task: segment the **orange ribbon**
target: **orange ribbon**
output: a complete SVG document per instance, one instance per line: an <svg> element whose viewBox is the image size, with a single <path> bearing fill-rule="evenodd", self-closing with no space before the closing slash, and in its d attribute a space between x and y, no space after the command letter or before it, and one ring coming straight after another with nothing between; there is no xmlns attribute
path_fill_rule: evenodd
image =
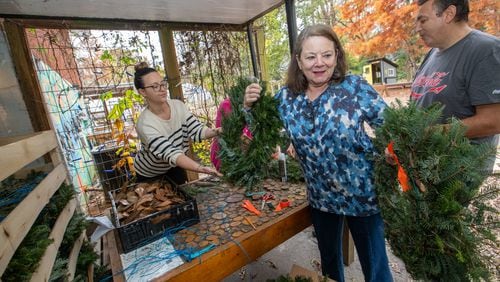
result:
<svg viewBox="0 0 500 282"><path fill-rule="evenodd" d="M398 167L398 180L402 188L403 192L406 192L410 190L409 179L407 174L401 165L399 161L397 156L394 151L394 142L392 141L388 144L387 148L389 152L390 157L394 160Z"/></svg>
<svg viewBox="0 0 500 282"><path fill-rule="evenodd" d="M243 207L249 211L257 215L260 215L260 211L257 210L250 201L246 200L244 200L242 206Z"/></svg>

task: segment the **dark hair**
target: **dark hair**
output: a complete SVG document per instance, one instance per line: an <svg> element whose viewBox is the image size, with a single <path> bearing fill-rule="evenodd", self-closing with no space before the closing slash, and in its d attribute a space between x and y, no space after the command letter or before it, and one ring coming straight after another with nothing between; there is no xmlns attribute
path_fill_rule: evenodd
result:
<svg viewBox="0 0 500 282"><path fill-rule="evenodd" d="M467 0L432 0L436 13L436 15L440 17L444 11L445 10L450 6L453 5L456 7L456 14L454 18L454 22L468 21L469 7L469 1ZM430 0L418 0L418 5L420 6L424 4Z"/></svg>
<svg viewBox="0 0 500 282"><path fill-rule="evenodd" d="M330 26L323 24L318 24L305 27L298 36L288 69L286 82L286 86L290 89L292 93L297 94L305 91L308 86L307 80L303 73L300 69L297 60L300 56L302 51L304 41L308 38L314 36L322 36L334 42L334 47L336 48L337 58L337 64L330 80L330 82L338 83L343 81L348 68L347 65L345 52L337 35Z"/></svg>
<svg viewBox="0 0 500 282"><path fill-rule="evenodd" d="M134 84L136 89L144 89L143 76L153 72L158 72L154 69L149 67L147 63L145 62L141 62L137 64L136 64L134 68L135 69L134 80Z"/></svg>

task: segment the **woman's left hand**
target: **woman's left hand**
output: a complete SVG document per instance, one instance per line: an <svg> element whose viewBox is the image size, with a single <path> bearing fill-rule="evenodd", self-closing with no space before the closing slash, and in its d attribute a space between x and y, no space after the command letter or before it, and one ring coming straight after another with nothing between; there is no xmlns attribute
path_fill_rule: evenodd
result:
<svg viewBox="0 0 500 282"><path fill-rule="evenodd" d="M260 92L262 91L262 87L258 84L257 83L253 83L248 86L247 86L245 90L243 106L245 109L249 109L260 97Z"/></svg>
<svg viewBox="0 0 500 282"><path fill-rule="evenodd" d="M214 168L206 166L204 166L200 165L198 168L198 172L201 173L202 173L215 176L222 177L223 175Z"/></svg>
<svg viewBox="0 0 500 282"><path fill-rule="evenodd" d="M206 133L206 137L204 138L211 138L219 136L222 132L222 127L219 127L215 128L209 128L208 132Z"/></svg>
<svg viewBox="0 0 500 282"><path fill-rule="evenodd" d="M223 131L222 127L218 127L213 130L216 132L216 136L217 136L221 135Z"/></svg>

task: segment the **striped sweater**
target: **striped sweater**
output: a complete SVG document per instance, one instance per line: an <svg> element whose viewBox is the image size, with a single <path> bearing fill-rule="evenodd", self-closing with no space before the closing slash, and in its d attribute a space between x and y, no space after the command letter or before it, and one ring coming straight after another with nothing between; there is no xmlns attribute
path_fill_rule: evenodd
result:
<svg viewBox="0 0 500 282"><path fill-rule="evenodd" d="M137 173L146 177L154 177L163 174L176 165L177 158L188 151L189 147L189 138L196 142L200 142L205 136L206 128L186 107L182 101L168 99L171 111L171 118L167 120L162 119L154 114L147 108L143 110L137 122L136 130L141 141L141 147L136 156L134 166Z"/></svg>

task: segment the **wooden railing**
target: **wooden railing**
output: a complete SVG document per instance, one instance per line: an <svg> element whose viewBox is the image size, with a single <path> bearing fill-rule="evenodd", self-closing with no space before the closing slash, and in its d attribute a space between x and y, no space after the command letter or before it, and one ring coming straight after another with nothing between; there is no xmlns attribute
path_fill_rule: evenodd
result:
<svg viewBox="0 0 500 282"><path fill-rule="evenodd" d="M0 155L2 160L0 164L0 181L20 171L27 165L47 154L51 157L53 167L46 177L18 204L0 224L0 277L4 272L17 249L27 234L42 210L67 177L66 167L61 162L57 151L58 145L55 133L50 130L19 137L0 138ZM32 276L31 281L48 281L56 258L57 252L68 224L77 206L77 202L74 198L66 206L58 217L50 235L54 241L46 250L38 268ZM68 266L70 275L73 275L84 234L73 246Z"/></svg>

